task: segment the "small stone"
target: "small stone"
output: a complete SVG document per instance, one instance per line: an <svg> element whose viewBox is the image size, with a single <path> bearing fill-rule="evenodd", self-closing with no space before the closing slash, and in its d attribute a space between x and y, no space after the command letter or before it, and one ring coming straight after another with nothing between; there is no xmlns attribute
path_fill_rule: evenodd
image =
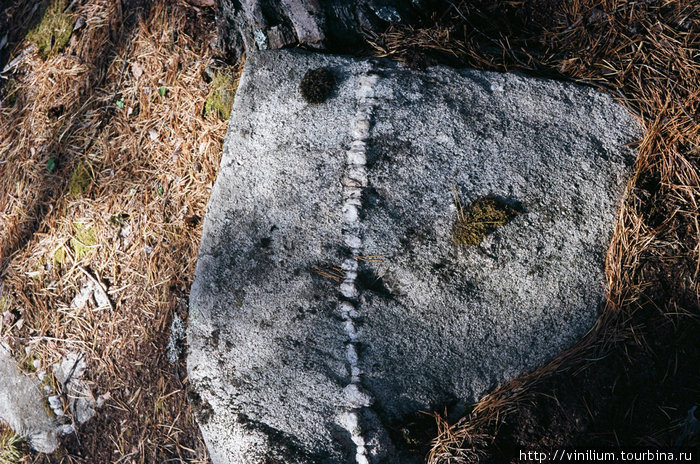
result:
<svg viewBox="0 0 700 464"><path fill-rule="evenodd" d="M73 406L73 414L76 421L80 424L85 423L95 415L95 401L91 394L89 394L89 390L85 389L82 393L90 395L85 397L75 399Z"/></svg>
<svg viewBox="0 0 700 464"><path fill-rule="evenodd" d="M63 435L67 435L74 434L76 431L73 425L71 424L66 424L59 427L58 432Z"/></svg>
<svg viewBox="0 0 700 464"><path fill-rule="evenodd" d="M55 365L53 369L55 378L68 389L67 394L70 410L73 417L79 424L85 423L95 415L95 400L87 384L82 379L87 369L87 364L84 354L80 353L71 352L64 357L59 364Z"/></svg>
<svg viewBox="0 0 700 464"><path fill-rule="evenodd" d="M70 307L73 309L83 309L93 297L94 289L92 282L87 279L84 285L70 303Z"/></svg>
<svg viewBox="0 0 700 464"><path fill-rule="evenodd" d="M55 395L51 396L50 395L47 399L50 407L56 416L62 416L64 415L63 406L61 401L59 397Z"/></svg>
<svg viewBox="0 0 700 464"><path fill-rule="evenodd" d="M171 324L169 342L166 348L167 350L167 358L170 363L177 363L184 351L184 342L186 335L186 325L183 319L180 318L176 315L174 315Z"/></svg>
<svg viewBox="0 0 700 464"><path fill-rule="evenodd" d="M36 380L20 371L10 354L9 349L4 345L0 343L0 420L6 422L12 430L21 435L29 438L30 445L37 451L44 453L51 453L56 450L58 443L55 427L44 406L44 398Z"/></svg>
<svg viewBox="0 0 700 464"><path fill-rule="evenodd" d="M82 29L86 24L86 22L85 18L82 17L78 17L73 28L73 32L76 32Z"/></svg>
<svg viewBox="0 0 700 464"><path fill-rule="evenodd" d="M383 6L375 10L375 14L381 19L387 22L401 22L401 17L397 10L392 7Z"/></svg>
<svg viewBox="0 0 700 464"><path fill-rule="evenodd" d="M268 42L266 34L264 33L262 29L256 29L254 33L254 38L257 46L259 50L264 50L268 48Z"/></svg>
<svg viewBox="0 0 700 464"><path fill-rule="evenodd" d="M98 397L96 403L97 408L102 408L106 402L108 400L112 397L111 396L110 392L106 392Z"/></svg>

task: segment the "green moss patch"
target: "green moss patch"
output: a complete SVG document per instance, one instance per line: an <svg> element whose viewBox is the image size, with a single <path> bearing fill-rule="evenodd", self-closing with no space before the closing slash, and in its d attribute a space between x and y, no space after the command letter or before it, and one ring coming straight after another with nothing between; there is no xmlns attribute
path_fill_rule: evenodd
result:
<svg viewBox="0 0 700 464"><path fill-rule="evenodd" d="M66 257L66 253L65 249L62 246L55 250L53 254L53 260L55 265L60 265L64 264Z"/></svg>
<svg viewBox="0 0 700 464"><path fill-rule="evenodd" d="M37 370L34 365L34 361L40 359L37 354L32 353L25 356L21 363L19 364L19 368L24 372L28 374L32 374Z"/></svg>
<svg viewBox="0 0 700 464"><path fill-rule="evenodd" d="M66 0L57 0L49 3L45 8L43 16L39 24L29 31L26 37L28 41L35 44L44 58L58 53L67 45L73 30L74 20L71 14L64 12L66 8Z"/></svg>
<svg viewBox="0 0 700 464"><path fill-rule="evenodd" d="M97 241L95 231L91 228L85 225L78 223L74 223L75 232L74 232L73 237L70 242L74 251L76 262L87 256L92 252L92 247L97 244Z"/></svg>
<svg viewBox="0 0 700 464"><path fill-rule="evenodd" d="M455 204L457 208L457 219L453 227L452 234L452 240L456 245L468 247L479 245L487 234L491 233L497 228L502 226L521 213L497 198L491 195L479 198L467 207L463 207L460 198L455 190Z"/></svg>
<svg viewBox="0 0 700 464"><path fill-rule="evenodd" d="M68 185L69 193L73 198L77 198L83 195L90 185L92 181L92 174L93 174L91 165L85 161L80 161L74 168Z"/></svg>
<svg viewBox="0 0 700 464"><path fill-rule="evenodd" d="M229 74L222 72L217 72L215 75L211 85L211 89L206 101L204 110L205 116L212 114L220 118L225 120L229 119L236 89L236 85L233 79Z"/></svg>

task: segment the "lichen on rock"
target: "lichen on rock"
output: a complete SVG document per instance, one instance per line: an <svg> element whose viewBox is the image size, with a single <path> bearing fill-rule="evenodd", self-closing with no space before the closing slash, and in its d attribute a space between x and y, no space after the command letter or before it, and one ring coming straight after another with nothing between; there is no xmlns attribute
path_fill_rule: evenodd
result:
<svg viewBox="0 0 700 464"><path fill-rule="evenodd" d="M480 245L485 236L506 224L521 213L493 195L489 195L479 198L465 208L458 194L455 189L454 199L457 210L457 219L454 224L452 232L452 240L457 245L468 247Z"/></svg>

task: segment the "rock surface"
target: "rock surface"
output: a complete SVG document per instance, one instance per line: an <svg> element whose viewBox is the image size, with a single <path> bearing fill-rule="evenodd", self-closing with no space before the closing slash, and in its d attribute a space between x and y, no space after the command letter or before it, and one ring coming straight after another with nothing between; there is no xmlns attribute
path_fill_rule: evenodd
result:
<svg viewBox="0 0 700 464"><path fill-rule="evenodd" d="M37 451L45 453L51 453L55 451L58 445L57 428L49 416L45 406L45 400L36 381L20 371L6 347L0 343L0 420L5 421L16 434L28 439L32 447Z"/></svg>
<svg viewBox="0 0 700 464"><path fill-rule="evenodd" d="M251 53L260 50L299 46L342 52L349 52L367 46L361 34L369 32L383 32L390 23L417 25L430 16L437 4L426 0L325 0L321 2L314 0L217 0L217 26L218 48L234 61L238 61L243 53Z"/></svg>
<svg viewBox="0 0 700 464"><path fill-rule="evenodd" d="M604 297L604 255L613 230L616 213L635 155L626 145L642 135L638 123L608 96L579 85L524 76L435 67L419 73L394 62L276 51L249 56L238 90L220 168L207 213L190 303L188 371L196 392L192 399L214 463L397 463L419 462L400 430L418 411L462 408L499 384L538 367L575 343L592 325ZM455 191L464 205L490 194L518 208L522 213L487 236L478 247L459 247L450 238L457 215ZM299 96L298 83L308 69L329 66L336 75L336 88L325 103L310 106Z"/></svg>

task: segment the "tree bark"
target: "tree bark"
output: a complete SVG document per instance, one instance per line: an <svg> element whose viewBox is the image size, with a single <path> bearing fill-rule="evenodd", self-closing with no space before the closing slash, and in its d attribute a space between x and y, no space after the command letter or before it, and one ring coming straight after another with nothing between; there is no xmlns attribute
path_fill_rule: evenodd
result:
<svg viewBox="0 0 700 464"><path fill-rule="evenodd" d="M274 49L297 46L340 53L358 53L365 45L363 32L382 32L392 23L416 25L428 18L436 3L442 3L435 0L217 0L218 6L217 23L219 48L230 61L238 61L243 53L264 49Z"/></svg>

